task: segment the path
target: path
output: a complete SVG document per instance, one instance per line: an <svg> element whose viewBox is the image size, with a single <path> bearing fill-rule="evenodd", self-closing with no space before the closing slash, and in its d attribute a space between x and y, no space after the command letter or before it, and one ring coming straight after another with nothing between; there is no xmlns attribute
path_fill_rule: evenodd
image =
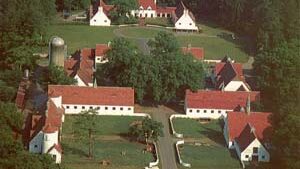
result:
<svg viewBox="0 0 300 169"><path fill-rule="evenodd" d="M152 118L157 121L161 122L164 126L163 133L164 131L164 137L160 137L158 141L159 156L160 156L161 161L162 169L177 169L176 161L175 157L176 157L175 153L174 144L172 137L170 133L169 122L169 114L159 111L159 109L156 109L158 110L154 113L152 113Z"/></svg>

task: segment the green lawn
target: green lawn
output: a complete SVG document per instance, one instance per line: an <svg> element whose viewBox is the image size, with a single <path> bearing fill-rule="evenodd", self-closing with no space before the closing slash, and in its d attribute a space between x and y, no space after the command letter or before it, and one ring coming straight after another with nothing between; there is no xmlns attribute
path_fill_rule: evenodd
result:
<svg viewBox="0 0 300 169"><path fill-rule="evenodd" d="M226 147L220 146L200 146L188 145L184 145L182 150L181 148L181 158L182 158L184 162L189 163L192 165L191 169L202 169L200 168L207 169L241 169L241 166L235 154L235 152L229 152L229 151ZM185 167L179 166L183 169Z"/></svg>
<svg viewBox="0 0 300 169"><path fill-rule="evenodd" d="M119 28L115 26L107 27L92 27L88 25L74 24L63 24L62 23L58 24L49 26L48 37L57 35L63 38L68 46L68 51L70 55L77 50L86 47L94 47L98 43L107 43L115 38L114 30L118 28L118 32L127 37L131 37L128 39L136 44L139 44L139 42L133 38L152 38L160 31L164 31L173 32L169 30L164 28L134 27L125 27ZM248 58L248 54L244 51L249 51L250 43L246 40L242 38L237 38L236 40L232 40L230 32L217 27L215 27L203 24L199 24L203 29L203 33L197 34L174 33L178 40L181 46L186 46L190 44L194 47L203 47L205 50L205 59L222 59L226 55L230 56L230 57L239 62L246 62Z"/></svg>
<svg viewBox="0 0 300 169"><path fill-rule="evenodd" d="M84 25L62 24L58 24L56 25L51 25L49 28L48 35L49 37L54 36L59 36L63 38L68 47L68 54L73 54L76 50L81 49L85 47L89 47L94 48L97 43L105 43L105 44L112 40L115 36L112 31L117 27L112 26L110 27L92 27L88 25Z"/></svg>
<svg viewBox="0 0 300 169"><path fill-rule="evenodd" d="M219 142L223 141L222 129L220 125L220 121L218 120L214 120L210 122L202 124L198 121L194 119L179 118L175 118L173 121L174 127L176 132L182 134L183 134L184 137L197 138L203 138L207 137L211 139Z"/></svg>
<svg viewBox="0 0 300 169"><path fill-rule="evenodd" d="M150 162L154 160L151 153L143 153L142 151L145 147L145 145L121 140L119 141L96 141L94 149L94 159L88 159L87 156L88 148L87 144L84 144L78 141L74 141L69 139L63 139L62 144L64 151L62 163L62 166L69 169L79 169L83 168L88 169L96 169L100 168L111 169L139 169L147 166ZM102 160L106 160L110 161L110 165L105 167L99 164ZM125 152L125 155L122 155L122 152Z"/></svg>
<svg viewBox="0 0 300 169"><path fill-rule="evenodd" d="M119 116L96 116L98 122L99 120L99 123L97 123L97 135L118 135L124 133L128 133L129 126L133 121L137 120L141 120L143 117L120 116ZM65 121L63 124L63 134L71 134L73 130L73 123L76 117L76 115L66 115L65 117Z"/></svg>

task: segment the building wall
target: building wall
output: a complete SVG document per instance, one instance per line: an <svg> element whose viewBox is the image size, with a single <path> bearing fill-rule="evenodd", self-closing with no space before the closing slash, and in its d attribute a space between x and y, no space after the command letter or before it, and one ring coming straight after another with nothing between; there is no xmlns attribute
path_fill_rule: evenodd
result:
<svg viewBox="0 0 300 169"><path fill-rule="evenodd" d="M198 28L193 20L188 13L188 10L185 10L182 16L177 20L175 24L175 28L181 30L198 30Z"/></svg>
<svg viewBox="0 0 300 169"><path fill-rule="evenodd" d="M241 154L240 156L240 160L245 161L251 161L252 159L252 155L258 155L258 160L264 162L268 162L270 160L270 156L268 152L260 142L258 139L255 139L244 151L239 154ZM256 154L254 154L253 149L254 147L258 147L258 153ZM246 158L246 155L248 155L248 158ZM263 157L264 155L264 159Z"/></svg>
<svg viewBox="0 0 300 169"><path fill-rule="evenodd" d="M47 153L51 147L55 144L58 144L58 134L59 132L57 131L53 133L45 133L44 132L43 143L42 153Z"/></svg>
<svg viewBox="0 0 300 169"><path fill-rule="evenodd" d="M50 151L49 151L48 155L49 154L53 157L51 158L55 158L54 161L55 159L55 163L61 163L61 153L59 152L54 148Z"/></svg>
<svg viewBox="0 0 300 169"><path fill-rule="evenodd" d="M232 111L233 110L219 109L208 109L198 108L200 109L194 108L186 108L186 115L193 117L205 118L216 119L223 118L227 117L227 113L228 111Z"/></svg>
<svg viewBox="0 0 300 169"><path fill-rule="evenodd" d="M106 15L103 11L103 7L99 7L98 10L98 11L90 20L90 26L109 26L111 25L111 21Z"/></svg>
<svg viewBox="0 0 300 169"><path fill-rule="evenodd" d="M140 10L132 10L131 13L133 16L140 17L144 17L149 18L153 17L153 18L157 17L156 12L157 11L150 9L149 11L148 9L144 10L138 9Z"/></svg>
<svg viewBox="0 0 300 169"><path fill-rule="evenodd" d="M103 59L103 56L96 56L95 59L95 63L100 64L107 63L108 61L108 59Z"/></svg>
<svg viewBox="0 0 300 169"><path fill-rule="evenodd" d="M42 148L43 138L44 136L42 132L41 131L30 141L29 146L29 152L36 153L40 153L42 152Z"/></svg>
<svg viewBox="0 0 300 169"><path fill-rule="evenodd" d="M229 132L227 120L223 120L226 122L224 122L223 135L226 142L227 147L231 149L234 148L233 143L230 139L229 141L229 134L228 130Z"/></svg>
<svg viewBox="0 0 300 169"><path fill-rule="evenodd" d="M75 74L74 79L77 80L77 86L87 86L81 79L77 74L76 76Z"/></svg>
<svg viewBox="0 0 300 169"><path fill-rule="evenodd" d="M62 97L60 96L58 97L52 97L51 99L57 108L61 108L62 102Z"/></svg>
<svg viewBox="0 0 300 169"><path fill-rule="evenodd" d="M63 104L63 106L65 109L65 114L78 114L83 111L85 111L91 109L95 109L98 113L99 115L104 114L119 115L123 115L134 114L134 107L132 106L118 106L100 105L83 105L67 104Z"/></svg>
<svg viewBox="0 0 300 169"><path fill-rule="evenodd" d="M243 81L232 81L230 82L225 86L224 91L236 91L240 88L241 84L245 89L246 91L250 91L250 90L245 84Z"/></svg>

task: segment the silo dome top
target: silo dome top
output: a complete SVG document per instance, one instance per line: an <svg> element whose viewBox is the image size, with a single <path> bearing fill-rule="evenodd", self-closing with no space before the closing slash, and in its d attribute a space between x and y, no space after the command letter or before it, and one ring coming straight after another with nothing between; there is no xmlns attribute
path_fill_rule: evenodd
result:
<svg viewBox="0 0 300 169"><path fill-rule="evenodd" d="M53 37L51 41L51 44L57 46L63 46L64 44L64 40L62 38L58 37Z"/></svg>

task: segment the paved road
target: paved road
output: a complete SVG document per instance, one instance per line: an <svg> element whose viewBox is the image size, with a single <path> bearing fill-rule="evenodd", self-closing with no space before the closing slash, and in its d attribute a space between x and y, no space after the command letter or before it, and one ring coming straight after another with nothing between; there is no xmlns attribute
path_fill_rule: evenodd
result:
<svg viewBox="0 0 300 169"><path fill-rule="evenodd" d="M177 169L176 161L175 157L176 157L175 153L174 144L171 134L170 135L169 120L168 122L169 115L163 112L160 112L157 110L158 111L152 114L152 118L157 121L162 122L164 126L164 137L160 137L158 143L159 155L161 160L162 168L163 169Z"/></svg>

